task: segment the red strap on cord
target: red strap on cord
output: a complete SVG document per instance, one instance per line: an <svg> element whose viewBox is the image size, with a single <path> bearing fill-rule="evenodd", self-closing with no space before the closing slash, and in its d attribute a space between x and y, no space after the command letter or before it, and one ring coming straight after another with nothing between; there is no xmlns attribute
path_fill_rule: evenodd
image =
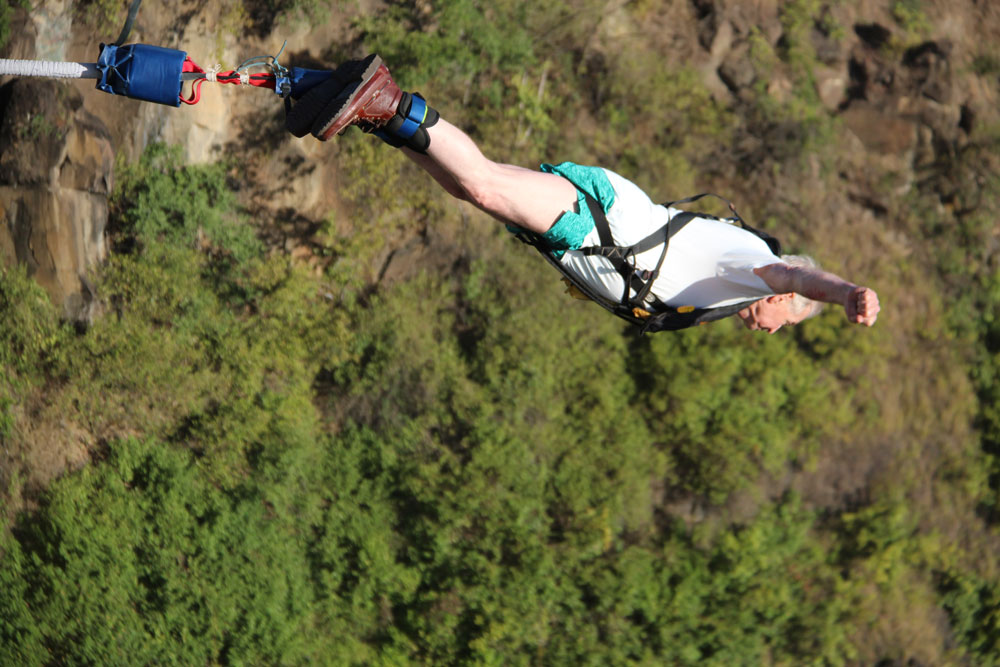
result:
<svg viewBox="0 0 1000 667"><path fill-rule="evenodd" d="M273 90L275 86L275 79L273 74L262 73L247 75L242 75L234 69L226 72L219 72L215 74L215 82L220 83L239 84L243 83L243 76L247 77L246 83L252 86L269 88ZM200 78L192 81L192 90L190 98L185 98L181 94L180 101L186 104L192 105L200 101L201 93L201 85L208 79ZM207 73L187 56L181 71L185 73Z"/></svg>
<svg viewBox="0 0 1000 667"><path fill-rule="evenodd" d="M197 79L192 82L192 90L190 99L185 99L183 95L179 96L180 101L186 104L192 105L197 103L200 99L201 91L201 86L206 79ZM204 69L200 68L189 56L186 57L182 67L182 73L189 73L193 72L200 73L204 73Z"/></svg>

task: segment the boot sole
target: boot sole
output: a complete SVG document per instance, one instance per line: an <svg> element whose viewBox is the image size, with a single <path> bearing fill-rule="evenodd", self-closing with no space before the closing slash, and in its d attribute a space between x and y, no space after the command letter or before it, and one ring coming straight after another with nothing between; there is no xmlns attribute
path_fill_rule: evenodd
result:
<svg viewBox="0 0 1000 667"><path fill-rule="evenodd" d="M362 75L360 83L349 93L343 93L330 102L317 119L312 132L315 137L324 141L345 129L356 118L358 110L368 101L368 94L376 83L374 79L380 68L384 67L382 59L376 55L365 69Z"/></svg>

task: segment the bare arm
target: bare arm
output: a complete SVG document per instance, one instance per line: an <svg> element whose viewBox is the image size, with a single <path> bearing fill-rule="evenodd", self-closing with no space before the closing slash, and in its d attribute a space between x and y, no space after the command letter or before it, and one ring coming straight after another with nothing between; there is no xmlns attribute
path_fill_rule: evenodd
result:
<svg viewBox="0 0 1000 667"><path fill-rule="evenodd" d="M812 268L792 266L782 263L777 263L754 269L754 272L777 294L794 292L813 300L844 306L847 317L851 322L871 326L875 323L880 307L876 292L870 288L856 285L841 278L835 274Z"/></svg>

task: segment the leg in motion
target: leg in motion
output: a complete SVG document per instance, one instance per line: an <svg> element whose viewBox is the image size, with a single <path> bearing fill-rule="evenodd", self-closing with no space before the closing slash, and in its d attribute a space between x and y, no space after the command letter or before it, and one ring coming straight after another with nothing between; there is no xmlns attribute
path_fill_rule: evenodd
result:
<svg viewBox="0 0 1000 667"><path fill-rule="evenodd" d="M452 195L470 202L499 220L541 234L546 232L566 210L573 210L577 200L576 187L560 176L495 162L486 158L469 136L447 121L442 120L427 130L430 138L430 144L425 154L406 149L406 154L439 182Z"/></svg>
<svg viewBox="0 0 1000 667"><path fill-rule="evenodd" d="M574 209L577 201L576 187L560 176L495 162L486 158L469 136L440 117L419 95L400 91L380 58L374 55L362 60L345 63L331 79L312 90L292 109L286 120L289 130L298 137L310 132L319 139L326 140L353 124L365 131L374 133L391 145L399 147L453 196L470 202L499 220L538 233L545 233L565 211Z"/></svg>

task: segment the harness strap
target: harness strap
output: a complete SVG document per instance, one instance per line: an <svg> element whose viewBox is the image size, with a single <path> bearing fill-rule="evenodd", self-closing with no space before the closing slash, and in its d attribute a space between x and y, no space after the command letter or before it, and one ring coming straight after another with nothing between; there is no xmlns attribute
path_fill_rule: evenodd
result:
<svg viewBox="0 0 1000 667"><path fill-rule="evenodd" d="M645 302L665 260L671 238L699 215L688 211L683 211L670 219L667 224L632 246L616 246L609 224L601 206L589 193L584 193L602 245L580 248L581 253L588 256L599 255L609 260L625 282L624 293L621 300L622 305L639 304ZM638 271L629 259L658 246L663 246L656 268L651 271ZM630 288L637 293L633 299L629 297ZM657 299L656 305L663 307Z"/></svg>
<svg viewBox="0 0 1000 667"><path fill-rule="evenodd" d="M685 226L694 219L700 217L704 217L703 214L699 214L687 211L683 211L669 219L668 223L636 244L631 247L634 254L640 254L649 250L657 246L662 243L669 243L670 239Z"/></svg>
<svg viewBox="0 0 1000 667"><path fill-rule="evenodd" d="M773 254L780 257L782 253L780 241L772 235L755 228L745 222L745 221L738 213L733 203L727 199L714 193L708 193L707 192L684 198L663 203L663 206L669 208L675 205L681 205L695 202L707 196L714 197L725 203L733 214L732 220L737 221L743 229L752 233L759 237L766 243ZM714 218L716 217L700 213L700 217L705 217Z"/></svg>
<svg viewBox="0 0 1000 667"><path fill-rule="evenodd" d="M606 216L601 205L591 194L584 192L585 198L598 232L602 247L611 248L622 252L614 252L607 257L615 269L622 277L624 281L624 292L620 301L621 305L630 303L629 294L630 288L638 293L646 286L636 273L634 268L627 263L628 248L616 248Z"/></svg>
<svg viewBox="0 0 1000 667"><path fill-rule="evenodd" d="M696 202L706 197L714 197L725 203L730 210L735 214L736 213L734 205L727 199L714 193L705 192L680 199L678 199L663 203L662 205L668 207Z"/></svg>
<svg viewBox="0 0 1000 667"><path fill-rule="evenodd" d="M645 251L639 248L652 249L659 241L659 236L663 236L662 244L663 248L656 266L643 289L635 298L640 302L645 300L659 274L666 256L671 238L691 221L697 217L693 212L683 212L670 220L665 227L633 246L633 253L638 254Z"/></svg>
<svg viewBox="0 0 1000 667"><path fill-rule="evenodd" d="M137 16L137 14L142 0L133 0L129 9L127 17L119 36L113 44L115 46L120 46L124 43L131 31Z"/></svg>

